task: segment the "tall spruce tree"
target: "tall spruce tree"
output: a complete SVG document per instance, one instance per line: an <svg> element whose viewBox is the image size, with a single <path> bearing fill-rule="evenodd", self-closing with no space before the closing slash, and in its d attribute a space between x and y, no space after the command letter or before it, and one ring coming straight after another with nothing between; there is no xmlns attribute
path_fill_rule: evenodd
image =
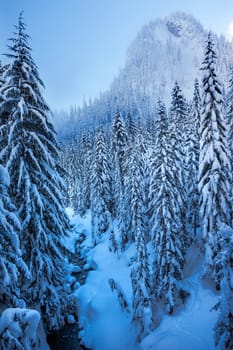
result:
<svg viewBox="0 0 233 350"><path fill-rule="evenodd" d="M93 162L92 178L91 185L91 203L92 225L92 233L93 243L97 244L102 234L106 232L110 226L110 213L109 208L111 208L111 198L112 194L111 189L111 179L109 163L108 156L103 130L99 130L95 138Z"/></svg>
<svg viewBox="0 0 233 350"><path fill-rule="evenodd" d="M187 119L187 104L182 92L181 88L177 82L176 81L173 89L172 92L172 97L170 113L171 117L175 122L176 127L177 131L181 138L183 138L185 134L185 130Z"/></svg>
<svg viewBox="0 0 233 350"><path fill-rule="evenodd" d="M172 98L170 112L170 121L172 125L173 123L174 132L172 133L171 142L177 150L178 154L179 160L176 165L176 168L179 174L181 180L179 185L182 185L179 190L180 194L182 191L183 195L182 197L183 201L181 207L181 213L180 219L182 223L182 231L186 245L187 247L190 241L188 233L187 220L187 205L189 200L187 196L187 180L188 176L187 163L187 157L189 141L189 127L188 112L187 103L183 95L183 93L178 83L175 81L175 85L172 91Z"/></svg>
<svg viewBox="0 0 233 350"><path fill-rule="evenodd" d="M151 232L155 259L153 277L154 294L156 298L164 303L168 313L172 313L175 306L180 289L177 282L182 279L182 270L184 262L184 247L181 218L181 212L183 200L181 189L181 181L177 167L179 163L179 145L173 142L176 135L176 128L173 121L168 128L165 106L159 100L156 126L156 142L153 154L153 159L151 165L150 201L149 205L149 209L151 213Z"/></svg>
<svg viewBox="0 0 233 350"><path fill-rule="evenodd" d="M138 133L138 129L134 119L133 118L132 114L130 112L127 114L126 121L126 128L128 135L128 139L130 139L133 143L137 137Z"/></svg>
<svg viewBox="0 0 233 350"><path fill-rule="evenodd" d="M231 155L231 159L233 156L233 101L233 67L231 67L230 74L229 85L226 98L226 119L228 124L229 130L228 138L229 142L230 151Z"/></svg>
<svg viewBox="0 0 233 350"><path fill-rule="evenodd" d="M186 182L187 204L188 234L190 234L190 239L197 239L197 229L200 225L199 212L199 203L200 199L198 187L198 171L199 167L200 141L199 137L200 119L200 101L199 84L196 78L194 85L194 90L193 99L191 104L189 116L190 120L189 125L189 131L187 136L188 140L187 154L186 159L186 165L187 173Z"/></svg>
<svg viewBox="0 0 233 350"><path fill-rule="evenodd" d="M1 60L0 63L0 89L3 83L4 83L3 76L4 68L1 63Z"/></svg>
<svg viewBox="0 0 233 350"><path fill-rule="evenodd" d="M118 169L119 174L116 174L116 186L123 187L124 183L124 174L126 157L127 147L127 142L128 140L126 131L125 124L121 116L120 112L117 112L113 120L112 125L112 130L111 141L112 151L114 159L114 164L116 169L117 167Z"/></svg>
<svg viewBox="0 0 233 350"><path fill-rule="evenodd" d="M200 122L201 104L200 88L198 79L195 79L194 86L194 90L192 103L192 107L191 111L192 111L193 118L195 121L195 131L196 129L199 135Z"/></svg>
<svg viewBox="0 0 233 350"><path fill-rule="evenodd" d="M20 235L23 257L28 266L31 276L30 284L25 285L24 294L28 304L39 308L47 325L48 329L55 329L63 325L67 306L67 297L63 286L66 274L66 265L63 254L65 250L62 241L71 228L69 221L64 209L63 192L64 183L60 176L59 153L54 128L49 120L50 116L49 109L43 98L41 91L43 84L39 76L37 68L32 58L22 14L20 14L14 37L11 39L10 54L11 61L4 73L4 83L1 89L4 96L4 100L0 107L5 112L5 128L7 137L3 141L2 157L11 178L10 194L22 223Z"/></svg>
<svg viewBox="0 0 233 350"><path fill-rule="evenodd" d="M124 202L125 213L123 221L127 229L128 243L131 243L135 241L135 235L140 221L141 231L143 231L145 226L145 184L144 171L145 169L143 155L140 148L139 139L135 143L129 142L126 153L127 157L126 162L125 181ZM140 216L140 220L139 219L138 216Z"/></svg>
<svg viewBox="0 0 233 350"><path fill-rule="evenodd" d="M220 310L218 320L215 327L215 341L217 349L222 350L227 350L233 348L233 231L228 227L224 228L222 224L221 230L222 234L218 243L221 249L220 250L216 257L216 263L220 266L221 294L219 302L217 306Z"/></svg>
<svg viewBox="0 0 233 350"><path fill-rule="evenodd" d="M16 210L11 201L8 194L8 187L10 183L9 175L4 167L0 164L0 302L9 305L18 306L18 300L21 296L20 289L30 276L27 268L22 258L18 236L20 229L20 223L15 213Z"/></svg>
<svg viewBox="0 0 233 350"><path fill-rule="evenodd" d="M230 184L231 182L231 198L233 198L233 67L231 67L230 72L230 76L228 89L226 99L226 107L225 105L226 111L227 132L228 143L230 155L231 171ZM231 223L233 226L233 211L231 214Z"/></svg>
<svg viewBox="0 0 233 350"><path fill-rule="evenodd" d="M91 184L91 173L92 153L92 144L90 134L84 134L82 139L81 146L82 157L81 158L83 162L82 167L83 165L83 177L82 175L83 181L83 186L82 190L83 194L83 209L84 213L90 208Z"/></svg>
<svg viewBox="0 0 233 350"><path fill-rule="evenodd" d="M216 55L212 38L209 33L205 51L204 58L202 65L203 76L202 83L202 104L200 124L200 150L199 173L200 212L202 223L203 236L205 241L206 257L206 272L211 271L214 265L214 259L218 245L217 244L218 227L219 223L224 222L230 225L231 209L230 191L231 192L229 179L230 173L230 159L227 139L226 124L222 111L222 106L223 102L222 97L221 86L217 78L216 71Z"/></svg>
<svg viewBox="0 0 233 350"><path fill-rule="evenodd" d="M146 237L145 216L145 199L143 182L144 184L144 168L142 156L139 149L139 145L136 145L131 154L131 185L126 187L130 197L129 206L129 211L128 215L131 216L131 231L135 240L136 250L136 261L131 272L131 276L133 291L133 322L137 325L139 333L138 338L140 339L148 334L152 327L152 316L150 292L150 284L149 267Z"/></svg>
<svg viewBox="0 0 233 350"><path fill-rule="evenodd" d="M83 198L79 195L81 184L81 180L82 176L81 171L81 163L79 153L79 146L76 140L70 144L63 146L63 151L61 155L61 166L66 170L65 172L64 179L67 185L67 188L65 193L67 206L73 206L74 210L80 213L82 212L81 208L83 207L82 202Z"/></svg>
<svg viewBox="0 0 233 350"><path fill-rule="evenodd" d="M113 174L113 182L114 204L114 214L117 218L119 223L119 229L121 237L121 246L122 250L124 250L129 240L127 227L124 222L125 212L126 208L126 204L124 200L125 192L125 184L126 164L128 144L128 139L125 127L125 124L121 116L120 112L117 112L114 118L112 123L111 144L111 148L113 160L113 168L114 166Z"/></svg>

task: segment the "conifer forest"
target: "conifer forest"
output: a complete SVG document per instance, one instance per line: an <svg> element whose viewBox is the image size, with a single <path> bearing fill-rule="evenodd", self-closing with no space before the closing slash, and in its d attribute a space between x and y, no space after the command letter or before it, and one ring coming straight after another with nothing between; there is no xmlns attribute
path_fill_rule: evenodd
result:
<svg viewBox="0 0 233 350"><path fill-rule="evenodd" d="M44 86L31 47L30 28L26 26L23 12L19 16L7 47L7 53L0 67L0 350L74 350L82 349L105 350L233 350L233 44L224 37L206 30L193 16L178 12L164 19L158 19L144 26L130 46L126 63L107 91L77 107L64 111L52 111L44 97Z"/></svg>

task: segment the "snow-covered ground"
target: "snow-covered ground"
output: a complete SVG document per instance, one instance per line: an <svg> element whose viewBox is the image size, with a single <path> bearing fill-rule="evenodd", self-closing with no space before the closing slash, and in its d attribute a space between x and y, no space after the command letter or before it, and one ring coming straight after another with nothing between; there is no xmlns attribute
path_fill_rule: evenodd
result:
<svg viewBox="0 0 233 350"><path fill-rule="evenodd" d="M170 316L164 315L160 326L151 334L144 339L140 347L141 350L191 350L214 350L213 329L217 319L217 315L216 311L210 311L213 306L217 303L217 296L210 290L203 287L200 278L200 274L197 273L188 279L189 289L191 295L187 302L185 309L175 315Z"/></svg>
<svg viewBox="0 0 233 350"><path fill-rule="evenodd" d="M72 212L70 212L73 223L77 226L69 241L70 249L80 233L84 233L86 237L83 243L82 253L87 261L86 268L92 268L87 277L86 283L77 290L80 324L83 329L80 333L81 338L86 347L96 350L192 350L214 350L214 337L213 328L217 318L217 312L210 309L218 302L218 296L210 287L203 285L201 278L201 258L197 250L191 250L187 256L188 263L185 272L185 279L182 285L190 294L183 309L170 316L164 314L158 328L142 340L141 344L136 344L136 332L131 322L131 311L121 310L116 291L112 291L109 282L112 278L120 285L131 308L132 291L129 266L135 252L134 247L130 247L126 252L118 257L115 253L109 251L109 242L106 234L100 242L94 249L91 243L91 218L89 213L84 219L77 216L72 216Z"/></svg>

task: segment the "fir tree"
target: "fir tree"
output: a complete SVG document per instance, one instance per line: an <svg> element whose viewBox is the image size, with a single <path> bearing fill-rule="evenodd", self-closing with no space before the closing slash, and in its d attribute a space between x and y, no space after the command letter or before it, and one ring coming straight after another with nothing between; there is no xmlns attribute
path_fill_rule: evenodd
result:
<svg viewBox="0 0 233 350"><path fill-rule="evenodd" d="M136 141L135 140L137 137L138 133L138 129L134 120L131 113L130 112L127 114L126 121L126 129L128 134L128 138L132 141Z"/></svg>
<svg viewBox="0 0 233 350"><path fill-rule="evenodd" d="M80 191L80 187L82 187L82 180L81 163L79 151L79 146L76 140L71 143L63 147L63 152L61 156L61 165L66 171L64 177L64 179L67 185L67 188L65 192L67 205L73 207L75 211L81 214L84 212L82 211L83 205L83 197L79 195Z"/></svg>
<svg viewBox="0 0 233 350"><path fill-rule="evenodd" d="M226 113L227 133L228 143L230 156L231 170L231 175L229 180L231 184L231 197L232 199L233 191L233 179L232 175L233 167L232 169L233 159L233 67L231 67L230 74L229 86L228 88L226 100ZM231 222L233 225L233 211L231 214Z"/></svg>
<svg viewBox="0 0 233 350"><path fill-rule="evenodd" d="M196 79L195 78L194 86L194 90L192 104L192 112L193 118L195 122L195 131L196 129L199 136L200 121L201 105L200 89L199 85L199 81Z"/></svg>
<svg viewBox="0 0 233 350"><path fill-rule="evenodd" d="M92 231L93 243L97 244L102 234L106 232L109 227L110 223L110 214L109 209L111 201L111 183L110 170L105 141L104 134L101 129L97 134L95 140L94 150L93 167L92 179L91 184L91 202L92 224Z"/></svg>
<svg viewBox="0 0 233 350"><path fill-rule="evenodd" d="M199 203L200 199L198 187L198 178L199 158L200 150L199 146L200 142L199 138L200 116L200 103L199 84L196 78L194 85L194 93L189 115L190 120L189 125L188 142L186 162L187 176L186 180L187 206L187 212L188 224L189 226L187 231L191 235L190 239L197 239L197 229L200 225L199 214Z"/></svg>
<svg viewBox="0 0 233 350"><path fill-rule="evenodd" d="M172 94L171 108L170 110L171 118L175 121L176 129L182 139L185 134L185 130L187 119L187 104L185 100L181 89L178 83L176 81L173 89Z"/></svg>
<svg viewBox="0 0 233 350"><path fill-rule="evenodd" d="M151 167L152 171L151 176L149 209L151 213L152 237L153 247L155 256L153 278L154 294L157 300L162 300L166 307L167 312L172 313L176 303L180 290L177 282L182 279L182 270L184 262L184 247L181 218L181 210L183 201L179 173L176 166L179 162L179 152L178 145L173 141L176 131L175 127L173 122L168 129L165 107L163 103L159 102L156 126L156 140Z"/></svg>
<svg viewBox="0 0 233 350"><path fill-rule="evenodd" d="M172 123L174 128L174 132L172 133L171 142L177 150L178 158L180 159L176 164L176 169L178 172L181 180L179 183L180 187L178 192L183 193L182 198L183 202L181 205L182 211L181 209L180 219L182 223L182 227L183 239L187 247L190 241L188 233L187 222L187 204L189 200L187 193L187 181L188 177L187 162L187 157L189 141L189 123L187 109L187 103L184 97L181 89L177 82L175 82L175 85L172 91L172 98L170 112L170 123Z"/></svg>
<svg viewBox="0 0 233 350"><path fill-rule="evenodd" d="M233 239L232 237L233 231L228 227L223 228L222 224L221 230L222 234L218 243L221 248L219 252L216 257L216 264L222 267L219 269L221 276L221 295L220 300L217 306L220 310L219 317L217 323L215 327L215 340L217 349L222 350L227 350L233 348Z"/></svg>
<svg viewBox="0 0 233 350"><path fill-rule="evenodd" d="M206 252L206 272L212 269L214 264L214 258L217 248L217 242L218 226L220 222L224 222L230 224L231 209L230 196L230 185L229 181L230 171L230 163L228 146L227 141L226 125L222 111L222 103L223 103L220 83L218 81L215 69L216 65L216 54L214 50L214 45L210 34L209 34L202 67L203 72L202 87L202 104L200 124L200 150L199 173L200 209L201 220Z"/></svg>
<svg viewBox="0 0 233 350"><path fill-rule="evenodd" d="M90 209L90 203L91 197L90 199L91 193L91 173L92 153L92 146L91 139L89 134L84 134L83 137L81 144L82 157L81 157L83 161L83 186L82 190L83 194L83 206L84 206L83 210L84 212L89 209Z"/></svg>
<svg viewBox="0 0 233 350"><path fill-rule="evenodd" d="M64 209L64 201L62 195L64 184L60 176L59 153L54 129L49 120L50 116L49 108L45 102L41 93L42 82L39 76L37 68L31 56L31 50L28 43L29 38L25 31L25 25L21 13L16 29L15 36L11 40L10 53L11 62L3 74L5 82L1 89L5 99L1 106L7 116L6 128L8 133L8 137L3 147L2 154L11 179L10 193L22 223L20 235L23 257L29 268L31 275L30 284L25 285L24 294L29 303L40 309L49 329L59 328L64 322L64 314L67 307L67 297L62 286L66 275L66 264L64 260L65 249L62 244L62 240L70 230L70 224Z"/></svg>
<svg viewBox="0 0 233 350"><path fill-rule="evenodd" d="M1 87L2 86L4 82L3 77L4 68L1 63L1 60L0 63L0 89Z"/></svg>
<svg viewBox="0 0 233 350"><path fill-rule="evenodd" d="M230 74L229 85L226 100L226 118L228 125L229 129L228 140L230 149L231 157L233 157L233 101L233 66L230 71Z"/></svg>
<svg viewBox="0 0 233 350"><path fill-rule="evenodd" d="M125 217L123 221L127 231L127 237L128 243L135 242L135 235L137 228L140 222L140 230L143 232L145 228L146 219L145 198L145 163L143 158L143 154L141 148L141 144L139 134L137 140L134 144L129 142L127 150L126 169L125 179L124 208L124 213L121 214Z"/></svg>
<svg viewBox="0 0 233 350"><path fill-rule="evenodd" d="M190 134L188 151L187 156L187 181L186 185L187 203L186 207L187 209L187 221L188 226L187 233L190 237L190 242L197 239L197 229L199 226L199 202L200 198L198 188L198 170L199 164L197 160L196 156L198 152L197 148L199 149L196 137L195 136L195 129Z"/></svg>
<svg viewBox="0 0 233 350"><path fill-rule="evenodd" d="M72 199L72 206L74 209L74 211L82 216L84 216L87 210L90 209L91 181L91 172L92 154L93 152L91 138L89 133L83 133L80 141L76 138L75 142L70 146L68 146L72 149L68 153L65 158L66 165L65 165L68 170L69 176L69 186L71 194L70 195Z"/></svg>
<svg viewBox="0 0 233 350"><path fill-rule="evenodd" d="M125 212L126 208L125 207L126 204L124 200L125 190L125 181L126 167L127 151L128 139L126 131L124 122L119 112L117 112L113 120L112 124L111 145L111 149L113 160L114 171L113 178L114 207L114 213L118 220L119 224L119 229L121 237L121 246L122 250L124 250L129 238L128 239L127 228L124 222Z"/></svg>
<svg viewBox="0 0 233 350"><path fill-rule="evenodd" d="M113 120L112 125L112 137L111 141L112 147L112 151L114 159L114 163L115 167L117 167L119 172L118 177L119 175L119 179L115 179L117 183L118 181L123 188L124 180L124 175L125 165L127 146L127 142L128 140L124 122L119 112L117 112Z"/></svg>
<svg viewBox="0 0 233 350"><path fill-rule="evenodd" d="M131 163L131 174L132 182L130 188L127 188L127 192L130 192L130 202L129 204L131 220L131 230L135 239L136 251L136 261L131 273L131 277L133 290L133 322L137 325L139 333L139 339L148 334L152 327L152 316L150 295L149 272L148 255L146 243L146 231L144 219L145 213L145 198L143 189L143 166L142 157L139 151L138 145L133 151Z"/></svg>
<svg viewBox="0 0 233 350"><path fill-rule="evenodd" d="M1 255L0 264L0 301L8 305L17 305L18 300L21 296L20 289L25 281L25 277L29 278L29 273L27 267L22 259L18 235L20 231L20 223L15 214L15 208L11 202L8 193L8 188L10 181L7 171L0 164L0 241L0 257Z"/></svg>

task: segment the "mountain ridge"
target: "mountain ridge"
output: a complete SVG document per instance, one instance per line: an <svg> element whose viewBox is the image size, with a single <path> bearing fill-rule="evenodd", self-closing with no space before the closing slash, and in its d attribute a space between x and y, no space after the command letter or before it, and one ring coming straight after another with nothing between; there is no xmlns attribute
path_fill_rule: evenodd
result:
<svg viewBox="0 0 233 350"><path fill-rule="evenodd" d="M170 16L152 21L143 27L129 47L127 54L126 64L122 71L116 80L123 75L127 75L129 82L133 84L137 88L142 89L153 98L159 97L168 101L175 81L179 83L183 91L187 98L192 98L193 84L195 78L201 78L201 74L200 69L206 40L209 32L191 15L188 15L182 12L176 12ZM218 37L215 33L211 33L216 43L216 51L218 56L217 73L221 76L220 80L227 85L227 78L228 68L233 60L233 45L223 36ZM115 82L111 85L114 86Z"/></svg>
<svg viewBox="0 0 233 350"><path fill-rule="evenodd" d="M205 45L209 31L204 28L199 21L192 16L183 12L177 12L162 19L158 18L143 26L127 49L125 66L113 80L108 90L92 101L85 102L82 108L74 109L66 116L62 115L56 119L60 120L65 118L68 125L71 121L75 125L71 132L69 124L66 128L63 122L57 122L57 129L61 139L72 132L73 137L77 137L77 134L81 135L84 129L92 129L110 122L117 109L125 116L129 111L137 119L145 120L154 114L156 102L160 97L169 108L171 97L171 92L176 80L181 88L184 95L188 100L192 100L194 82L196 78L200 80L202 75L200 68L202 63ZM229 68L233 62L233 44L223 36L218 36L211 31L215 44L216 53L218 57L217 64L217 72L219 80L223 82L225 90L228 86Z"/></svg>

